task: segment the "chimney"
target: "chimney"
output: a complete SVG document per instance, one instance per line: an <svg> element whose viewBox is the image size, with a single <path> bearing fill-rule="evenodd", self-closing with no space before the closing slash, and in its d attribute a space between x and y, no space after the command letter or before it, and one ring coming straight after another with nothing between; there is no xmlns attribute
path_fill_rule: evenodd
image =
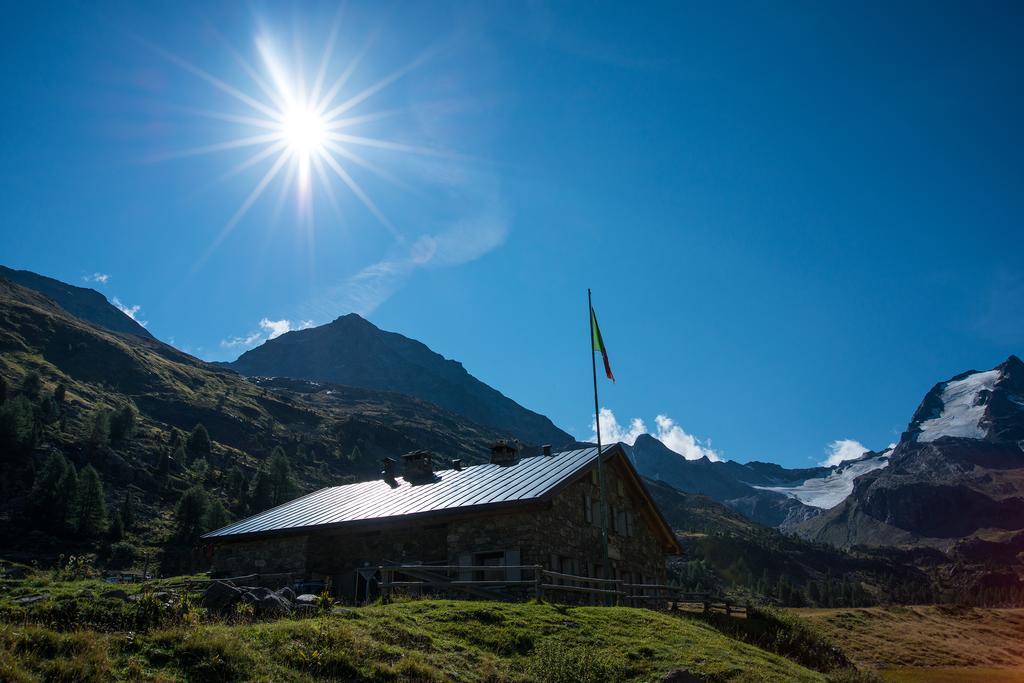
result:
<svg viewBox="0 0 1024 683"><path fill-rule="evenodd" d="M498 440L491 448L490 464L507 465L514 464L518 459L518 447L516 442L507 440Z"/></svg>
<svg viewBox="0 0 1024 683"><path fill-rule="evenodd" d="M408 481L413 482L421 482L433 480L432 455L431 451L421 450L408 453L402 456L404 478Z"/></svg>
<svg viewBox="0 0 1024 683"><path fill-rule="evenodd" d="M396 461L389 457L382 460L383 469L381 473L383 479L393 488L398 486L395 476L395 469Z"/></svg>
<svg viewBox="0 0 1024 683"><path fill-rule="evenodd" d="M453 459L451 462L451 467L456 471L462 471L462 463L461 459Z"/></svg>
<svg viewBox="0 0 1024 683"><path fill-rule="evenodd" d="M552 457L552 447L550 444L542 445L542 452L545 457Z"/></svg>

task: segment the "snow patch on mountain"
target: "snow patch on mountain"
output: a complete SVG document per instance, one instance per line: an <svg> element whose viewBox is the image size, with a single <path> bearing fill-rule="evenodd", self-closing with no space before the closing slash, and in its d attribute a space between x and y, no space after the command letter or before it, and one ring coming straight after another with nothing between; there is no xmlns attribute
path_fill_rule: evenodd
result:
<svg viewBox="0 0 1024 683"><path fill-rule="evenodd" d="M838 505L853 492L854 480L858 477L869 472L886 467L893 450L892 446L880 454L853 461L849 461L839 466L827 476L809 479L796 486L777 486L773 487L755 486L754 488L776 492L795 499L807 505L823 509L829 509Z"/></svg>
<svg viewBox="0 0 1024 683"><path fill-rule="evenodd" d="M944 406L939 416L922 422L917 440L921 442L932 442L943 436L976 439L984 439L987 431L980 424L985 412L985 402L979 400L982 391L992 392L1001 375L998 369L969 375L962 379L948 382L943 389L940 398Z"/></svg>

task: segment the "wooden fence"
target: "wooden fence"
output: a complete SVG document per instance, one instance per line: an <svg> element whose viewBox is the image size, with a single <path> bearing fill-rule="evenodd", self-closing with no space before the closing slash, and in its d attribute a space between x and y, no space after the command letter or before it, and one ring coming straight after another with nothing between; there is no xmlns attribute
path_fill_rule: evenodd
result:
<svg viewBox="0 0 1024 683"><path fill-rule="evenodd" d="M661 584L634 584L615 579L604 579L560 573L545 569L540 565L387 565L377 567L382 601L387 604L398 589L417 596L427 592L468 595L481 598L501 600L534 598L538 601L560 602L559 597L568 602L568 596L588 598L592 603L675 610L686 604L699 605L705 614L720 612L729 616L741 614L747 616L750 603L739 604L726 598L708 593L687 591L680 587Z"/></svg>

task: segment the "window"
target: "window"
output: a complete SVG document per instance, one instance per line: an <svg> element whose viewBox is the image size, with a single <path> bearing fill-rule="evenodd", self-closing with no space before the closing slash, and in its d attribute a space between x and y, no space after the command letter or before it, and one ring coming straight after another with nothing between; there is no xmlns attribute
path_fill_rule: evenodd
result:
<svg viewBox="0 0 1024 683"><path fill-rule="evenodd" d="M624 497L625 495L625 490L623 481L620 479L616 479L616 488L618 495Z"/></svg>

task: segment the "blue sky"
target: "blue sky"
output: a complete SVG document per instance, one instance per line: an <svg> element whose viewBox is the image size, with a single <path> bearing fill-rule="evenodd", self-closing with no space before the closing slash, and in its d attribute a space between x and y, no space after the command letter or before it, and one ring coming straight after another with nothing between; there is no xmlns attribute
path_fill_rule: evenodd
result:
<svg viewBox="0 0 1024 683"><path fill-rule="evenodd" d="M226 360L288 326L323 323L352 310L463 362L472 373L582 438L590 435L591 404L585 293L590 285L618 383L602 382L602 399L625 432L635 417L668 439L735 460L764 459L795 466L823 460L828 443L852 438L876 450L895 440L930 384L970 368L987 368L1024 349L1023 183L1024 53L1019 45L1024 13L1016 3L664 3L350 3L344 7L324 83L331 83L362 53L335 102L351 102L343 147L362 161L341 164L375 211L333 174L334 205L315 175L306 196L285 182L289 161L240 219L232 222L277 156L221 178L263 148L257 145L199 155L201 149L266 132L236 118L264 116L212 80L266 103L271 99L241 63L269 82L268 63L280 64L286 82L302 71L311 86L337 14L338 4L25 3L7 8L0 32L0 145L0 262L73 282L90 285L129 308L157 336L206 359Z"/></svg>

